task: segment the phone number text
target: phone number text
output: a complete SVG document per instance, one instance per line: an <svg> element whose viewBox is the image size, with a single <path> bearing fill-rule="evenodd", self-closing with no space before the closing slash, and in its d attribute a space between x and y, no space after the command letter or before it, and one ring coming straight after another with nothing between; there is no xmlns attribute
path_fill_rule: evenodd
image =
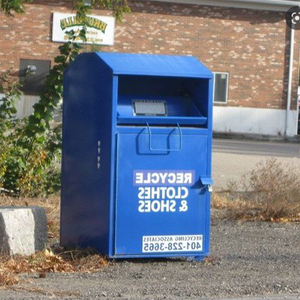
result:
<svg viewBox="0 0 300 300"><path fill-rule="evenodd" d="M178 252L183 251L181 252L188 251L202 251L202 241L188 242L185 241L181 242L151 242L143 243L143 247L142 251L145 253L150 252Z"/></svg>

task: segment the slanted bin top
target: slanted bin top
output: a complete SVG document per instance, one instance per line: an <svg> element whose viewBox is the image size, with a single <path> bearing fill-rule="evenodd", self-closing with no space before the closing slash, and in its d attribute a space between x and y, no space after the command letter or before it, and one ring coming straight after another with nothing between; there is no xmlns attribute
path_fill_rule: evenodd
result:
<svg viewBox="0 0 300 300"><path fill-rule="evenodd" d="M115 53L107 53L97 52L96 55L112 69L113 74L120 75L131 75L158 76L181 77L204 78L212 78L213 76L212 72L199 61L196 57L188 56L155 55L151 54L137 54Z"/></svg>

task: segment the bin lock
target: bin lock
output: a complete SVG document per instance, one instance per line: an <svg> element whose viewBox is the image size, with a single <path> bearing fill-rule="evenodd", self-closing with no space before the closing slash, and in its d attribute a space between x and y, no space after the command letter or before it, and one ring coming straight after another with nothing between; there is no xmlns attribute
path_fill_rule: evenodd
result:
<svg viewBox="0 0 300 300"><path fill-rule="evenodd" d="M207 188L208 192L212 193L212 191L213 181L211 177L201 177L199 178L201 183L203 187L203 188Z"/></svg>
<svg viewBox="0 0 300 300"><path fill-rule="evenodd" d="M179 132L179 147L177 148L153 148L152 145L152 135L150 127L148 123L146 123L148 131L149 137L149 150L152 151L166 152L171 151L178 151L182 150L182 131L179 124L177 122L177 128Z"/></svg>

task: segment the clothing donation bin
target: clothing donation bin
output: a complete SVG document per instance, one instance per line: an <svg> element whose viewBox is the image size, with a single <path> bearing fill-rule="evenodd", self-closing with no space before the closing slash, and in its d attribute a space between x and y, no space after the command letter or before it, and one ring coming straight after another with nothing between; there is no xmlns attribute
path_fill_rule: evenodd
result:
<svg viewBox="0 0 300 300"><path fill-rule="evenodd" d="M209 253L211 173L212 135L212 96L213 74L194 57L138 54L108 53L85 53L78 56L65 73L64 80L62 176L61 221L61 246L95 247L100 253L113 258L191 256L200 259Z"/></svg>

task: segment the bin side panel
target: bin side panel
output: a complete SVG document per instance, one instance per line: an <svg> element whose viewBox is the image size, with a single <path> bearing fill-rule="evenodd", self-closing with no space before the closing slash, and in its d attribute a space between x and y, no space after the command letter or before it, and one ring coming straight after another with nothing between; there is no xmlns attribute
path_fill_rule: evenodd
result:
<svg viewBox="0 0 300 300"><path fill-rule="evenodd" d="M117 163L117 187L115 253L115 257L138 256L154 256L183 255L203 256L209 253L209 196L200 183L199 178L205 175L207 170L207 135L193 135L183 134L181 138L175 130L170 130L170 134L158 134L154 131L151 135L151 142L145 128L140 134L118 134Z"/></svg>
<svg viewBox="0 0 300 300"><path fill-rule="evenodd" d="M109 216L111 161L111 147L112 83L112 75L110 69L101 62L97 56L83 54L73 63L66 73L64 79L63 129L62 177L61 212L61 245L66 246L94 247L104 254L108 254L109 234Z"/></svg>

